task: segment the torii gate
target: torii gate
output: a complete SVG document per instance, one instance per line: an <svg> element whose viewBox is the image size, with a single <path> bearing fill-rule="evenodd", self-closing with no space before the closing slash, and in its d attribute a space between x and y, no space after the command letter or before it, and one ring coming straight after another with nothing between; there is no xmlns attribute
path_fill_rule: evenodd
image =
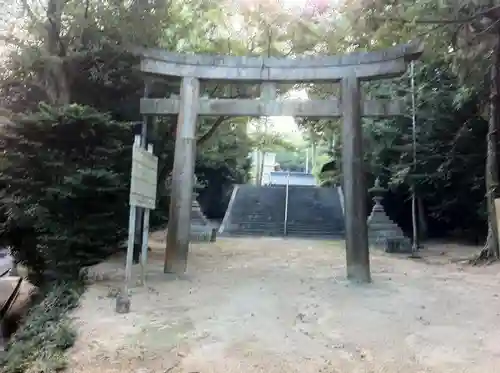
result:
<svg viewBox="0 0 500 373"><path fill-rule="evenodd" d="M325 118L343 117L343 145L342 162L344 185L346 240L346 256L347 278L359 282L371 282L367 233L366 188L363 171L363 158L361 117L385 117L402 115L404 106L401 101L366 100L361 102L360 81L400 76L406 71L409 62L419 58L422 52L422 44L412 43L374 52L358 52L341 56L278 58L195 55L182 55L154 49L141 50L141 71L146 74L162 77L178 77L182 79L179 97L157 99L143 98L140 105L141 113L146 116L169 115L178 114L171 196L171 202L165 254L165 272L182 273L186 271L189 246L190 213L192 200L193 178L196 147L196 124L198 116L291 116ZM342 90L341 99L276 101L276 83L316 82L341 82ZM200 81L241 81L261 84L261 100L200 97Z"/></svg>

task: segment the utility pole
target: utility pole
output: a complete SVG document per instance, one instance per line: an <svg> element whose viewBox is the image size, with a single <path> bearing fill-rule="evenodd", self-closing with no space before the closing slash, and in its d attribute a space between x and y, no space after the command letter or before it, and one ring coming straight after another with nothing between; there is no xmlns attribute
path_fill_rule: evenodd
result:
<svg viewBox="0 0 500 373"><path fill-rule="evenodd" d="M309 147L307 147L306 150L306 154L305 169L305 173L309 173Z"/></svg>

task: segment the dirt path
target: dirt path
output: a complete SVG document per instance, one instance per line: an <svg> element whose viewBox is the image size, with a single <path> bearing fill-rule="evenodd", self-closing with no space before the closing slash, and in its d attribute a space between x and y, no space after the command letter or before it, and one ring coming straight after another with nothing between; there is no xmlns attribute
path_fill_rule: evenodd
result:
<svg viewBox="0 0 500 373"><path fill-rule="evenodd" d="M343 243L276 239L221 239L216 244L193 245L188 274L179 279L164 276L160 252L152 254L147 288L133 288L132 312L126 315L114 314L113 289L121 284L123 259L101 264L94 270L108 278L98 282L89 289L75 315L80 325L80 337L72 352L71 372L211 373L254 372L277 373L309 372L350 373L494 373L500 366L500 267L462 268L455 264L434 265L381 255L373 255L372 268L374 283L366 286L352 286L344 280Z"/></svg>

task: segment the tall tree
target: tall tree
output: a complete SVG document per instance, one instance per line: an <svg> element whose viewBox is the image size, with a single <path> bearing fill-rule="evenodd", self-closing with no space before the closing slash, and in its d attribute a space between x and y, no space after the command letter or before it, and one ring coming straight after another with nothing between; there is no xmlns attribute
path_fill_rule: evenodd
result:
<svg viewBox="0 0 500 373"><path fill-rule="evenodd" d="M499 100L500 40L500 6L494 0L441 1L437 2L428 0L416 2L403 1L396 3L384 0L364 1L358 10L365 15L369 28L378 31L378 37L399 27L399 35L412 33L416 37L421 34L435 46L440 46L438 53L451 54L453 67L462 73L465 83L474 86L476 90L484 92L481 114L488 119L489 125L486 140L487 145L486 164L486 195L488 215L488 234L485 249L480 253L480 258L500 258L500 250L498 238L498 231L494 200L497 196L498 181L497 136L500 114ZM427 15L434 14L433 18Z"/></svg>

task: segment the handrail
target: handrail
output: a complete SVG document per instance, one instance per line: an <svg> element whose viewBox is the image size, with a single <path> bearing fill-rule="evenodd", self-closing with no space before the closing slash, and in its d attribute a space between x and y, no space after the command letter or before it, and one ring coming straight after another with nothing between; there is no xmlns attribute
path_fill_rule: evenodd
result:
<svg viewBox="0 0 500 373"><path fill-rule="evenodd" d="M16 300L20 293L21 286L23 279L24 278L20 277L13 291L9 297L0 310L0 322L3 320Z"/></svg>
<svg viewBox="0 0 500 373"><path fill-rule="evenodd" d="M10 269L6 269L8 270L4 272L5 273L0 274L0 278L6 276L8 273L9 275L9 273L12 269L13 268L8 268Z"/></svg>

